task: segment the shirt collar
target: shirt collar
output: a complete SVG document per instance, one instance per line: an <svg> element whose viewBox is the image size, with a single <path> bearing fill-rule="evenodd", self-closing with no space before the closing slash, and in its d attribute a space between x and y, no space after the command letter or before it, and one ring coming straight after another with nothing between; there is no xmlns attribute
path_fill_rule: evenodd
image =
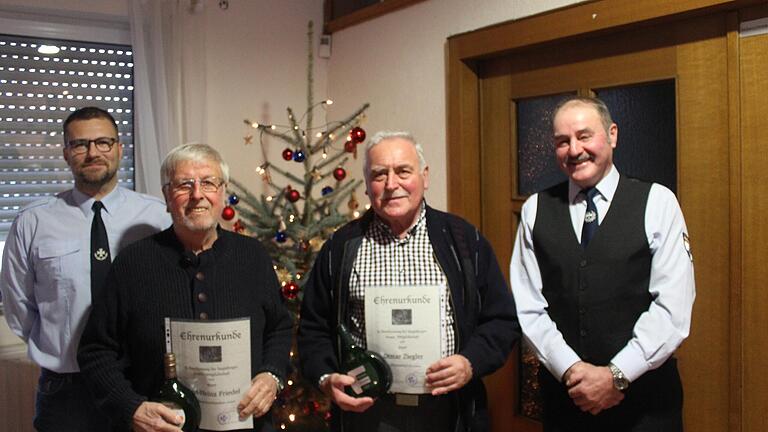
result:
<svg viewBox="0 0 768 432"><path fill-rule="evenodd" d="M100 199L106 212L113 215L114 213L126 199L125 194L121 187L117 186L105 196ZM92 206L95 200L94 198L81 192L77 188L73 188L72 195L76 206L80 208L80 209L87 218L93 213Z"/></svg>
<svg viewBox="0 0 768 432"><path fill-rule="evenodd" d="M604 178L599 181L595 187L603 198L608 202L612 201L614 195L618 185L620 174L614 165L612 165L610 171ZM569 202L574 204L578 200L583 199L583 195L581 195L582 188L569 180Z"/></svg>

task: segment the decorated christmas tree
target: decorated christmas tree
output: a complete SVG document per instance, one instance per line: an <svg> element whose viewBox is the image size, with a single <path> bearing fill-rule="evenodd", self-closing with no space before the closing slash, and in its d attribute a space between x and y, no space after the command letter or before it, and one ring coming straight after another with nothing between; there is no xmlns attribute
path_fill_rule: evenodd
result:
<svg viewBox="0 0 768 432"><path fill-rule="evenodd" d="M356 192L363 180L348 179L345 167L350 157L357 157L358 145L365 140L366 133L360 126L368 106L367 102L345 119L316 126L313 122L315 110L327 108L333 102L327 99L315 104L313 96L313 26L311 21L308 28L307 108L298 119L291 107L287 108L287 125L263 124L244 120L248 128L244 138L246 146L252 145L256 134L264 162L255 170L264 182L264 192L258 195L251 192L236 180L231 180L229 202L222 215L223 219L234 222L232 227L235 231L259 238L272 257L281 287L281 292L293 316L294 328L294 341L291 353L291 368L285 388L273 405L276 426L279 430L300 431L326 431L330 417L330 402L313 385L302 378L295 341L304 281L323 243L339 226L360 215ZM268 160L265 145L265 137L272 137L285 145L281 160L274 164Z"/></svg>

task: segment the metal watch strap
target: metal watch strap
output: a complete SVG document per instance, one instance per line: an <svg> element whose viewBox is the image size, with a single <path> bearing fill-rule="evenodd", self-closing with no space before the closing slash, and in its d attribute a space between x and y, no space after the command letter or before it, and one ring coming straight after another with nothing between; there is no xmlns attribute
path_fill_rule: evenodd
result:
<svg viewBox="0 0 768 432"><path fill-rule="evenodd" d="M610 362L608 366L612 374L613 378L614 387L619 390L622 391L626 390L629 386L629 381L621 370L617 366Z"/></svg>

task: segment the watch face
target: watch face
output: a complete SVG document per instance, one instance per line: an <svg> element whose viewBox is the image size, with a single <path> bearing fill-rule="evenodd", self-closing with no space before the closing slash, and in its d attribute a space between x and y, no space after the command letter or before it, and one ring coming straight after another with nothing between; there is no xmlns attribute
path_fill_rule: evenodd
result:
<svg viewBox="0 0 768 432"><path fill-rule="evenodd" d="M624 378L618 377L614 377L614 384L615 388L621 391L622 391L628 388L629 384L628 380Z"/></svg>

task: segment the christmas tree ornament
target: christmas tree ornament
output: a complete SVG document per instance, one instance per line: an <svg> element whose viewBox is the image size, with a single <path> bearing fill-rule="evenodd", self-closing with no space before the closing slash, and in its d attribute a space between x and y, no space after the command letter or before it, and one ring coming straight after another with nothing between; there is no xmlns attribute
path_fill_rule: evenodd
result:
<svg viewBox="0 0 768 432"><path fill-rule="evenodd" d="M352 193L349 200L347 204L349 209L352 210L356 210L359 206L359 202L358 202L354 193Z"/></svg>
<svg viewBox="0 0 768 432"><path fill-rule="evenodd" d="M252 144L253 139L253 135L249 134L245 136L244 137L244 144L247 145L248 145Z"/></svg>
<svg viewBox="0 0 768 432"><path fill-rule="evenodd" d="M338 167L334 169L333 173L333 177L338 181L342 181L346 176L346 171L343 167Z"/></svg>
<svg viewBox="0 0 768 432"><path fill-rule="evenodd" d="M293 151L289 148L285 148L282 152L282 158L287 161L289 161L293 159L294 155Z"/></svg>
<svg viewBox="0 0 768 432"><path fill-rule="evenodd" d="M230 205L237 205L239 202L239 198L236 194L232 193L228 198Z"/></svg>
<svg viewBox="0 0 768 432"><path fill-rule="evenodd" d="M350 131L350 135L351 141L352 141L356 144L362 143L365 139L366 137L366 133L363 128L359 127L355 127Z"/></svg>
<svg viewBox="0 0 768 432"><path fill-rule="evenodd" d="M293 160L300 163L304 161L307 158L302 150L297 150L297 151L293 153Z"/></svg>
<svg viewBox="0 0 768 432"><path fill-rule="evenodd" d="M321 192L322 196L325 196L333 192L334 190L333 188L329 186L326 186L322 188Z"/></svg>
<svg viewBox="0 0 768 432"><path fill-rule="evenodd" d="M283 285L281 290L282 294L285 299L290 301L295 300L298 296L300 289L298 285L295 282L291 281Z"/></svg>
<svg viewBox="0 0 768 432"><path fill-rule="evenodd" d="M287 227L284 220L282 216L279 217L278 231L286 231L287 229Z"/></svg>
<svg viewBox="0 0 768 432"><path fill-rule="evenodd" d="M319 252L321 249L325 241L322 237L318 236L314 237L309 240L309 244L313 252Z"/></svg>
<svg viewBox="0 0 768 432"><path fill-rule="evenodd" d="M322 175L320 171L317 167L316 167L310 171L310 175L313 179L314 181L318 181L322 179Z"/></svg>
<svg viewBox="0 0 768 432"><path fill-rule="evenodd" d="M276 268L276 272L278 280L281 284L286 283L292 280L292 278L290 272L286 269L281 267L277 269Z"/></svg>
<svg viewBox="0 0 768 432"><path fill-rule="evenodd" d="M233 226L233 230L238 233L243 233L241 232L245 231L245 227L243 223L239 220L235 222Z"/></svg>
<svg viewBox="0 0 768 432"><path fill-rule="evenodd" d="M279 231L275 233L275 239L278 243L282 243L286 242L287 238L287 234L285 232Z"/></svg>
<svg viewBox="0 0 768 432"><path fill-rule="evenodd" d="M291 189L286 191L286 198L292 203L297 201L300 199L300 195L299 191L294 189Z"/></svg>
<svg viewBox="0 0 768 432"><path fill-rule="evenodd" d="M222 210L222 214L221 216L224 220L228 221L234 218L235 214L235 210L231 206L227 206Z"/></svg>
<svg viewBox="0 0 768 432"><path fill-rule="evenodd" d="M353 141L351 140L349 140L344 143L344 150L349 153L351 153L355 152L357 144Z"/></svg>

